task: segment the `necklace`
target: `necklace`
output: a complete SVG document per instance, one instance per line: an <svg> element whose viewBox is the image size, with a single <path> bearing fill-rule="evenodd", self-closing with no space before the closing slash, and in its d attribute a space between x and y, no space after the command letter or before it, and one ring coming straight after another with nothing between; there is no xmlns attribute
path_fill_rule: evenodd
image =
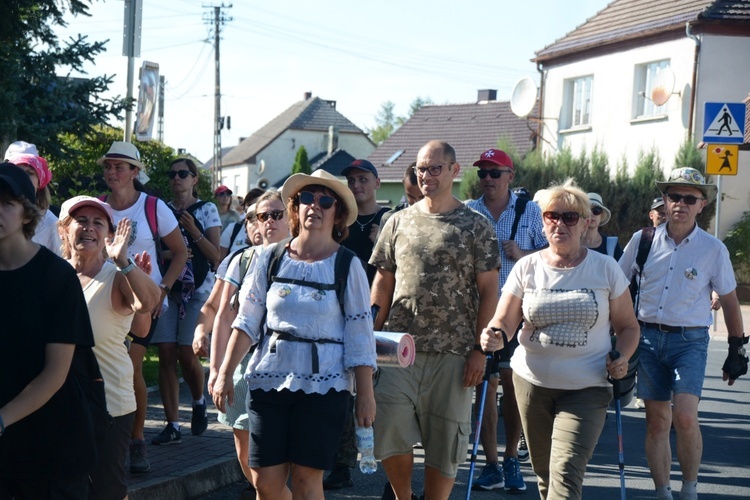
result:
<svg viewBox="0 0 750 500"><path fill-rule="evenodd" d="M355 221L359 226L361 232L364 232L366 226L373 222L376 217L377 217L378 213L377 210L376 212L368 221L363 224L363 223L359 222L359 215Z"/></svg>
<svg viewBox="0 0 750 500"><path fill-rule="evenodd" d="M563 261L562 265L556 266L555 267L569 268L574 267L576 263L582 255L584 255L582 249L579 249L575 256L571 259L567 261L568 262Z"/></svg>

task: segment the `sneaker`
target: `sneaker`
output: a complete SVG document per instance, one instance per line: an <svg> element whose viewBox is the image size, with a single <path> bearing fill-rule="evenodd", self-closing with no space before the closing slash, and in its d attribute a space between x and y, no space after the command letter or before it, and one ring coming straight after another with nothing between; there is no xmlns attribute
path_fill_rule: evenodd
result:
<svg viewBox="0 0 750 500"><path fill-rule="evenodd" d="M503 464L504 478L504 487L505 491L526 491L526 486L521 473L519 460L513 457L509 457L504 460Z"/></svg>
<svg viewBox="0 0 750 500"><path fill-rule="evenodd" d="M503 488L504 484L503 469L498 463L490 463L485 465L479 477L472 482L471 488L474 490L490 490Z"/></svg>
<svg viewBox="0 0 750 500"><path fill-rule="evenodd" d="M154 445L163 445L176 444L181 443L181 432L173 427L170 423L167 423L163 431L158 435L152 439L151 443Z"/></svg>
<svg viewBox="0 0 750 500"><path fill-rule="evenodd" d="M137 439L139 440L131 440L129 445L130 461L130 473L144 473L150 471L150 464L147 455L147 448L145 440Z"/></svg>
<svg viewBox="0 0 750 500"><path fill-rule="evenodd" d="M528 462L529 458L529 454L528 447L526 441L525 436L522 431L517 448L518 458L519 462Z"/></svg>
<svg viewBox="0 0 750 500"><path fill-rule="evenodd" d="M208 424L207 407L207 403L204 399L204 403L201 405L193 405L192 417L191 422L191 431L192 435L199 436L203 434L207 428Z"/></svg>
<svg viewBox="0 0 750 500"><path fill-rule="evenodd" d="M349 467L344 465L336 465L332 472L323 481L323 490L333 490L351 487L353 486L353 482L351 478Z"/></svg>

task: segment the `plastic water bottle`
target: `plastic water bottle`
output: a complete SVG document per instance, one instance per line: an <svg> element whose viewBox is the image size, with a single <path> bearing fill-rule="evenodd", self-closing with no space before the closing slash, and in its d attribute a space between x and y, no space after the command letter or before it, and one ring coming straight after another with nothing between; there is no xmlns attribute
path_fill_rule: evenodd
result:
<svg viewBox="0 0 750 500"><path fill-rule="evenodd" d="M376 472L377 468L377 463L374 454L374 436L372 427L362 427L356 426L356 441L358 450L361 455L359 466L362 473L367 474L372 474Z"/></svg>

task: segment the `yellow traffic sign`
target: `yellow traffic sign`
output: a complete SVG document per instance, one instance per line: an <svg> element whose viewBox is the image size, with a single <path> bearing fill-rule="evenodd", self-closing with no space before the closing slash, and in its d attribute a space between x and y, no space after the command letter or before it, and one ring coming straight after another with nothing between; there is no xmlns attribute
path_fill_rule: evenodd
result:
<svg viewBox="0 0 750 500"><path fill-rule="evenodd" d="M714 144L707 145L706 166L706 174L711 175L737 175L738 171L738 145Z"/></svg>

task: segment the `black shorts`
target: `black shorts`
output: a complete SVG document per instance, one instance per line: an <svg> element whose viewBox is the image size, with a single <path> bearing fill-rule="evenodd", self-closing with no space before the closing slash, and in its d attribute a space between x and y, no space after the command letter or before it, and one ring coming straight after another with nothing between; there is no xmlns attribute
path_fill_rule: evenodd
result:
<svg viewBox="0 0 750 500"><path fill-rule="evenodd" d="M114 426L108 430L104 439L97 443L98 462L90 474L91 486L89 499L119 499L127 497L128 489L125 467L125 461L130 441L130 437L135 417L135 411L125 415L114 418Z"/></svg>
<svg viewBox="0 0 750 500"><path fill-rule="evenodd" d="M248 394L248 409L250 433L249 462L250 467L268 467L290 462L296 464L322 470L331 470L334 466L339 443L348 409L349 392L330 390L325 394L307 394L302 391L290 391L285 389L280 391L251 390Z"/></svg>
<svg viewBox="0 0 750 500"><path fill-rule="evenodd" d="M151 325L147 336L143 337L139 337L133 334L129 334L129 338L131 339L131 343L140 345L146 348L149 346L154 335L155 329L158 322L159 318L151 318Z"/></svg>

